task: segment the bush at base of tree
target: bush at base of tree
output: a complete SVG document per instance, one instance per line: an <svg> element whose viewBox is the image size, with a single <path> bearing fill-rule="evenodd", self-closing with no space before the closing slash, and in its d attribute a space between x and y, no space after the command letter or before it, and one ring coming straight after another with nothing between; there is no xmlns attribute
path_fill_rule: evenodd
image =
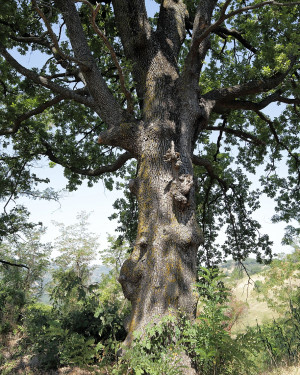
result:
<svg viewBox="0 0 300 375"><path fill-rule="evenodd" d="M147 327L144 334L137 333L131 349L126 349L121 361L113 368L111 373L115 375L122 375L128 373L138 375L174 375L181 374L184 367L180 362L181 352L189 356L192 360L194 366L201 375L230 375L257 374L257 369L253 360L256 351L253 335L245 334L234 337L230 334L231 319L229 313L229 292L222 282L222 276L218 274L218 270L202 268L200 276L200 282L198 286L202 301L201 306L201 312L194 323L181 316L175 317L174 312L160 320L158 324L154 322Z"/></svg>

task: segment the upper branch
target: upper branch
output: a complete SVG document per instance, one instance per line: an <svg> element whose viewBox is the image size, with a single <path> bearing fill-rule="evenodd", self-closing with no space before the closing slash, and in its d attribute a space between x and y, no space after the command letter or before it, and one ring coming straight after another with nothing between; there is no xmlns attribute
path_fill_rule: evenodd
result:
<svg viewBox="0 0 300 375"><path fill-rule="evenodd" d="M155 52L152 29L148 19L147 13L144 0L112 0L119 36L120 36L126 58L132 62L132 72L133 78L136 83L137 94L141 102L144 100L146 75L153 56Z"/></svg>
<svg viewBox="0 0 300 375"><path fill-rule="evenodd" d="M219 18L216 22L212 24L207 28L204 31L195 41L195 43L196 47L211 33L215 31L224 21L233 17L236 15L255 9L263 7L267 5L280 6L288 6L299 5L300 3L300 2L289 2L283 3L277 2L273 0L261 2L254 5L243 7L235 10L231 12L226 15L226 11L228 7L232 0L227 0L221 10Z"/></svg>
<svg viewBox="0 0 300 375"><path fill-rule="evenodd" d="M61 51L58 40L56 36L56 35L52 29L51 25L49 21L41 9L38 7L37 2L36 0L32 0L32 2L36 10L39 15L43 20L50 36L57 53L64 59L66 60L70 60L75 62L78 64L83 63L81 62L75 58L71 57L73 56L68 56Z"/></svg>
<svg viewBox="0 0 300 375"><path fill-rule="evenodd" d="M95 110L96 108L96 104L94 100L90 97L83 96L74 91L61 86L54 83L49 79L36 73L33 71L26 68L17 62L10 54L5 48L3 44L0 41L0 52L2 55L11 66L22 75L26 77L35 83L40 85L49 89L53 92L62 95L66 99L70 99L85 105Z"/></svg>
<svg viewBox="0 0 300 375"><path fill-rule="evenodd" d="M166 51L172 50L172 54L176 57L178 56L181 46L185 38L186 34L186 30L185 26L188 15L186 6L182 0L164 0L160 6L160 10L157 28L157 32L160 37L162 37L164 45Z"/></svg>
<svg viewBox="0 0 300 375"><path fill-rule="evenodd" d="M221 9L219 17L215 23L211 24L211 19L212 13L216 5L217 1L201 0L199 3L194 23L192 41L189 53L188 53L185 64L185 70L192 72L198 75L200 72L202 65L202 61L207 51L208 47L207 43L209 35L213 32L216 32L223 22L239 14L268 5L279 6L288 6L299 5L300 2L289 2L283 3L272 0L259 3L237 9L226 14L227 9L232 0L226 0L225 3ZM202 56L202 60L199 59L199 52ZM241 37L239 41L242 41Z"/></svg>
<svg viewBox="0 0 300 375"><path fill-rule="evenodd" d="M129 113L133 113L134 106L133 103L133 99L130 92L126 89L125 78L122 69L118 61L116 53L113 47L106 36L104 34L99 28L96 22L97 13L99 12L101 6L102 5L98 3L95 9L94 9L92 4L87 0L75 0L75 2L81 2L89 6L91 11L91 18L90 16L91 23L97 35L101 38L108 49L110 53L116 68L117 68L119 78L122 91L126 99L127 103L127 108Z"/></svg>
<svg viewBox="0 0 300 375"><path fill-rule="evenodd" d="M193 33L192 37L190 50L186 58L184 69L184 76L187 81L192 79L198 82L199 75L202 68L203 62L209 47L209 41L207 37L202 38L203 33L210 27L211 23L211 19L213 11L217 4L217 0L200 0L197 8L196 15L194 20L193 29ZM210 35L208 33L206 36Z"/></svg>
<svg viewBox="0 0 300 375"><path fill-rule="evenodd" d="M250 44L243 36L241 33L234 29L228 29L225 27L221 27L220 25L215 31L216 34L224 38L229 35L230 36L234 37L237 40L245 47L249 50L254 53L257 53L257 49Z"/></svg>
<svg viewBox="0 0 300 375"><path fill-rule="evenodd" d="M145 4L145 0L112 0L116 18L118 28L124 49L127 56L132 58L139 47L144 46L145 48L145 42L150 39L152 30L148 18Z"/></svg>
<svg viewBox="0 0 300 375"><path fill-rule="evenodd" d="M286 77L290 72L298 59L292 56L290 65L288 69L284 72L279 72L275 74L269 78L254 80L246 83L225 88L215 89L202 96L206 99L218 101L222 101L231 100L243 96L257 94L271 90L277 87Z"/></svg>
<svg viewBox="0 0 300 375"><path fill-rule="evenodd" d="M257 111L262 110L270 104L276 102L280 102L288 104L300 104L300 99L294 98L295 99L288 98L284 98L281 94L282 90L277 90L277 91L269 95L262 100L258 102L254 102L246 100L221 100L217 102L214 108L214 112L221 113L228 112L228 110L237 110L237 109Z"/></svg>
<svg viewBox="0 0 300 375"><path fill-rule="evenodd" d="M81 23L80 18L74 3L72 0L55 0L55 2L61 11L67 27L68 33L74 52L75 58L82 63L79 64L87 86L98 108L98 112L105 123L106 122L110 127L118 124L122 121L123 116L123 112L121 107L114 97L112 93L109 89L97 66L96 62L91 53Z"/></svg>
<svg viewBox="0 0 300 375"><path fill-rule="evenodd" d="M7 261L1 260L0 258L0 263L5 264L3 265L8 265L16 267L25 268L29 270L29 267L23 264L18 263L14 263Z"/></svg>
<svg viewBox="0 0 300 375"><path fill-rule="evenodd" d="M258 145L262 146L266 145L266 143L260 139L253 135L244 131L243 131L236 129L228 128L220 126L209 126L211 127L207 127L206 130L221 131L226 133L232 134L236 136L245 141Z"/></svg>

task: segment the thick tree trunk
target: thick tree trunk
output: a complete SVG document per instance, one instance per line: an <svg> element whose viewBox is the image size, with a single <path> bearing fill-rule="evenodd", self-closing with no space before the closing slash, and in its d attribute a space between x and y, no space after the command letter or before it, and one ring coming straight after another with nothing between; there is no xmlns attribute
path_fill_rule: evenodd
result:
<svg viewBox="0 0 300 375"><path fill-rule="evenodd" d="M178 52L175 47L184 41L184 22L185 6L181 1L168 4L174 6L170 14L176 10L181 16L177 17L180 24L175 27L173 38L165 36L159 29L154 37L145 33L147 48L140 49L135 67L137 78L143 88L140 93L143 117L139 124L134 141L135 150L127 149L135 154L138 161L138 176L130 185L132 192L137 196L139 213L137 237L133 252L121 268L120 281L126 298L130 299L132 306L132 312L128 326L128 334L125 344L130 345L134 331L141 330L150 322L157 321L171 310L180 311L191 318L195 316L197 297L195 293L197 251L202 239L202 234L196 220L195 195L193 180L192 154L193 148L193 137L197 131L197 124L203 115L199 106L198 86L192 85L179 75L177 64ZM185 375L195 375L188 357L182 352L181 363L187 367ZM144 74L139 74L141 67Z"/></svg>
<svg viewBox="0 0 300 375"><path fill-rule="evenodd" d="M182 133L183 125L175 121L158 120L146 124L138 142L140 146L138 177L130 185L132 192L137 195L139 209L138 232L137 238L132 255L122 266L120 277L120 282L123 288L124 294L132 303L132 312L128 326L128 336L125 343L130 344L132 337L132 333L136 330L143 330L146 324L163 316L168 313L169 309L180 310L192 318L195 314L196 304L196 296L194 290L196 278L196 260L197 250L202 239L201 232L196 221L192 163L191 162L191 143L189 135ZM185 374L194 374L191 369Z"/></svg>

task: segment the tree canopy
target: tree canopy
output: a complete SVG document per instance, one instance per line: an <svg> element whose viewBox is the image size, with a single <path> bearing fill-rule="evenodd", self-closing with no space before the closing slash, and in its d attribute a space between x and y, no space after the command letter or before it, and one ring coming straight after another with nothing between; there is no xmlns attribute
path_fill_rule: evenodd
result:
<svg viewBox="0 0 300 375"><path fill-rule="evenodd" d="M31 173L30 166L44 157L48 157L52 165L61 164L69 181L68 187L72 190L86 177L90 186L102 178L110 189L116 176L124 176L129 160L135 157L134 152L128 145L113 141L117 129L115 124L138 122L146 112L145 97L139 76L144 55L153 58L147 48L148 43L159 45L165 55L172 49L172 62L185 82L199 76L197 91L200 105L204 103L208 118L199 123L193 139L194 149L193 161L199 184L198 215L205 238L205 248L210 251L220 226L227 226L228 241L223 246L226 253L243 254L247 248L253 250L259 246L267 250L269 243L264 236L257 241L256 230L260 228L258 223L249 219L251 212L259 206L258 198L262 191L277 202L275 221L299 220L299 139L298 135L299 111L299 3L286 1L228 1L224 2L182 1L156 1L162 6L154 18L148 18L144 1L136 2L104 1L95 6L87 1L47 1L19 1L2 2L0 7L1 73L1 198L7 200L23 195L51 197L52 191L38 192L35 187L40 181L36 175ZM250 192L249 173L256 174L259 166L261 190ZM32 54L31 62L37 64L30 69L18 62L18 55ZM10 217L2 214L1 225ZM283 167L286 161L284 175L277 169ZM102 144L95 142L101 133ZM17 221L12 211L11 219Z"/></svg>

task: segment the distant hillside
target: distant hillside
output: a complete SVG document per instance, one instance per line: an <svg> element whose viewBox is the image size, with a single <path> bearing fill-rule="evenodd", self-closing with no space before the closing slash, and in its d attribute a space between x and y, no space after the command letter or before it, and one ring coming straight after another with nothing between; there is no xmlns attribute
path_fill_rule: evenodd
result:
<svg viewBox="0 0 300 375"><path fill-rule="evenodd" d="M102 274L108 274L110 270L111 269L107 267L102 265L96 265L92 273L91 278L91 283L99 282Z"/></svg>
<svg viewBox="0 0 300 375"><path fill-rule="evenodd" d="M225 275L240 279L246 276L246 273L243 267L237 262L233 260L229 260L219 265L220 270L221 268L225 274ZM247 258L246 260L242 262L244 266L247 270L248 274L251 275L257 274L263 271L267 266L263 264L258 263L255 258Z"/></svg>

